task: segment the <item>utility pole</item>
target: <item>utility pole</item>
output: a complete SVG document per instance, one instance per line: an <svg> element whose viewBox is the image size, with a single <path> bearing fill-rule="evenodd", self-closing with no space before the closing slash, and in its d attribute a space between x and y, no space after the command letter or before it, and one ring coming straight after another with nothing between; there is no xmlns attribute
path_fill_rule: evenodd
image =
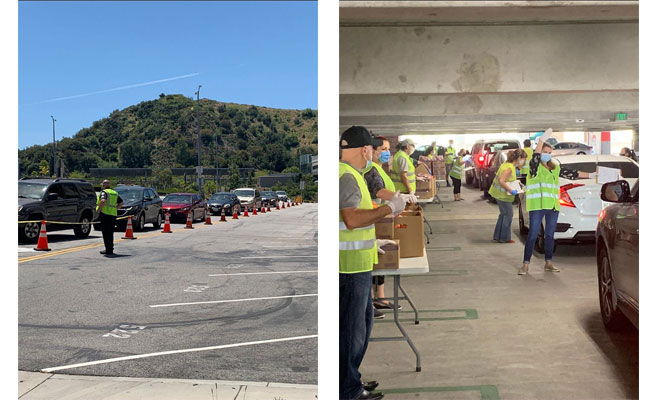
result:
<svg viewBox="0 0 659 400"><path fill-rule="evenodd" d="M218 159L218 150L217 135L217 131L216 131L214 136L215 146L215 177L216 185L219 189L218 170L219 166Z"/></svg>
<svg viewBox="0 0 659 400"><path fill-rule="evenodd" d="M196 93L197 97L197 124L198 136L197 147L198 157L197 176L198 190L199 194L203 196L202 185L202 171L200 154L201 150L200 122L199 111L199 99L200 89L203 85L199 85Z"/></svg>
<svg viewBox="0 0 659 400"><path fill-rule="evenodd" d="M55 130L55 123L56 119L51 115L52 122L53 126L53 176L54 174L57 179L57 162L56 151Z"/></svg>

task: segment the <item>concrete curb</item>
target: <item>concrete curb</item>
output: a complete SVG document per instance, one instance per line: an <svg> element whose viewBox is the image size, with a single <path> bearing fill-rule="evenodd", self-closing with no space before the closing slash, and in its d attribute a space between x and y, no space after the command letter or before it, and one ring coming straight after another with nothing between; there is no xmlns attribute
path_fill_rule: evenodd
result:
<svg viewBox="0 0 659 400"><path fill-rule="evenodd" d="M82 398L136 400L142 399L175 400L185 399L196 400L218 400L225 399L256 400L273 399L280 400L305 400L317 398L317 385L276 383L272 382L248 382L213 380L199 380L94 376L55 374L38 372L18 371L18 398L23 400L60 399L78 399Z"/></svg>

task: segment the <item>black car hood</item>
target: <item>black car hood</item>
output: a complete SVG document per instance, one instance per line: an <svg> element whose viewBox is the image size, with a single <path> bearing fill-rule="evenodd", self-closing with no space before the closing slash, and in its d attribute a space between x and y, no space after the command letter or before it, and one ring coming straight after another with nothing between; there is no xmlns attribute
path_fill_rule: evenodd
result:
<svg viewBox="0 0 659 400"><path fill-rule="evenodd" d="M18 201L18 205L20 206L24 206L30 204L36 204L41 202L42 201L38 199L26 198L20 198L19 196Z"/></svg>
<svg viewBox="0 0 659 400"><path fill-rule="evenodd" d="M130 207L132 206L141 205L141 201L137 200L132 200L128 201L124 201L122 208Z"/></svg>

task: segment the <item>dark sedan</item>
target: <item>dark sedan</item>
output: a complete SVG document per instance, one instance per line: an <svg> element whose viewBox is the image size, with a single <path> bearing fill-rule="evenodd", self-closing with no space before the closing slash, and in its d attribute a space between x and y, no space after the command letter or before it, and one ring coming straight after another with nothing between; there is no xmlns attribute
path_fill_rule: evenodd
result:
<svg viewBox="0 0 659 400"><path fill-rule="evenodd" d="M193 222L197 220L204 220L207 203L202 199L200 195L191 193L173 193L166 196L163 200L163 212L170 214L170 221L181 221L185 222L190 211L192 212L192 218Z"/></svg>
<svg viewBox="0 0 659 400"><path fill-rule="evenodd" d="M615 330L629 326L628 320L638 329L639 323L639 185L638 179L631 189L626 179L604 184L601 189L601 199L606 202L613 203L601 211L596 232L596 248L598 271L598 281L600 310L604 325L609 329Z"/></svg>
<svg viewBox="0 0 659 400"><path fill-rule="evenodd" d="M241 210L240 202L236 195L226 192L217 192L211 196L208 202L210 207L212 215L219 215L224 210L225 215L231 215L235 212L240 214Z"/></svg>
<svg viewBox="0 0 659 400"><path fill-rule="evenodd" d="M127 216L131 215L133 228L137 232L142 231L147 223L151 223L155 229L160 228L162 221L162 201L155 190L156 189L139 186L127 185L117 186L115 190L123 200L123 205L118 211L117 217ZM126 224L126 220L118 220L117 225L120 229L124 228ZM99 224L98 229L101 229Z"/></svg>
<svg viewBox="0 0 659 400"><path fill-rule="evenodd" d="M278 195L273 191L265 191L261 192L262 199L262 203L264 207L267 207L268 205L272 206L276 206L279 199Z"/></svg>

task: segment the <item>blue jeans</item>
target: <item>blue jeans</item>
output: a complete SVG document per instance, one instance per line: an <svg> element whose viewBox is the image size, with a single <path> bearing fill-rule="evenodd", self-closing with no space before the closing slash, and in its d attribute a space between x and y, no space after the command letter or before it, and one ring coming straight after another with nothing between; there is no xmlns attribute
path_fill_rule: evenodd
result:
<svg viewBox="0 0 659 400"><path fill-rule="evenodd" d="M505 242L511 240L511 227L513 216L513 203L497 199L497 203L499 208L500 213L496 224L494 232L493 239L500 242Z"/></svg>
<svg viewBox="0 0 659 400"><path fill-rule="evenodd" d="M369 271L355 274L339 274L339 378L340 382L339 391L340 399L353 399L360 395L362 391L361 377L359 367L365 355L373 324L373 312L371 287L373 274Z"/></svg>
<svg viewBox="0 0 659 400"><path fill-rule="evenodd" d="M545 251L545 261L551 261L552 259L554 246L554 234L559 214L559 212L555 210L535 210L529 212L529 232L526 240L524 254L524 263L530 263L531 258L535 242L537 239L543 216L545 220L544 229Z"/></svg>

